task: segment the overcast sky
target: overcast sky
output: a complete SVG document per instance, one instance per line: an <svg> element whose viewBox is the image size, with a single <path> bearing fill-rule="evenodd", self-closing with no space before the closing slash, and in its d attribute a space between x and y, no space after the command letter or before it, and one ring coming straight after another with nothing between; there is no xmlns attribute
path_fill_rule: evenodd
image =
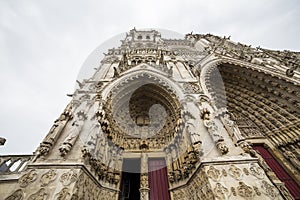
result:
<svg viewBox="0 0 300 200"><path fill-rule="evenodd" d="M0 0L0 114L0 136L7 138L5 146L0 147L0 154L29 154L33 152L45 136L55 120L60 114L71 99L65 95L73 92L76 78L84 61L95 48L108 39L120 33L128 31L134 27L138 28L160 28L172 30L184 34L191 32L198 33L211 33L223 36L230 36L233 41L274 49L288 49L296 51L300 51L300 1L296 0L235 0L202 1L198 0L142 0L98 1L19 0Z"/></svg>

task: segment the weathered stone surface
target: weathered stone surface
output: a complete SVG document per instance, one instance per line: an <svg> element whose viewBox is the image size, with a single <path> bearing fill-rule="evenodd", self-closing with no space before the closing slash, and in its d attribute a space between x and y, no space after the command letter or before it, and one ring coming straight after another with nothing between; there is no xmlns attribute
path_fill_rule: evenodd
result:
<svg viewBox="0 0 300 200"><path fill-rule="evenodd" d="M116 200L125 193L123 175L123 159L136 158L141 159L140 168L136 171L141 173L139 187L140 199L149 199L151 192L149 160L159 158L166 160L166 169L167 185L171 199L292 199L289 192L260 154L254 150L254 145L263 144L288 171L295 180L299 182L299 137L300 95L299 90L300 78L298 70L299 53L286 51L273 51L232 42L229 37L221 37L208 34L187 34L185 38L177 39L166 39L156 30L141 31L133 29L126 36L120 46L108 50L93 76L82 81L77 81L78 87L72 96L72 100L55 122L33 155L28 157L0 156L0 196L7 199L91 199Z"/></svg>

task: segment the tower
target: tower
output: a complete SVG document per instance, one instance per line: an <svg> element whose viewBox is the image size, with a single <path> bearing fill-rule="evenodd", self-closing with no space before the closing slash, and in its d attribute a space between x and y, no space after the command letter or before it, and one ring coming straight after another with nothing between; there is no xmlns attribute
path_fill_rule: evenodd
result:
<svg viewBox="0 0 300 200"><path fill-rule="evenodd" d="M5 199L105 199L109 200L158 199L285 199L300 198L299 180L299 105L299 53L288 51L276 51L253 47L231 41L230 38L216 36L209 34L187 34L183 39L165 39L157 30L139 30L133 29L127 33L120 46L108 50L92 77L79 82L79 87L72 96L72 100L55 122L32 156L1 156L2 174L0 178L0 195ZM20 166L12 170L14 165Z"/></svg>

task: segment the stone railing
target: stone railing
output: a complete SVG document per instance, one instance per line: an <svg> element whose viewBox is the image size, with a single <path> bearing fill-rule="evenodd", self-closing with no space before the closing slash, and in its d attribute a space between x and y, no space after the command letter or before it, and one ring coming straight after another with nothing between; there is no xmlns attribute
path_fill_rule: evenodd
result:
<svg viewBox="0 0 300 200"><path fill-rule="evenodd" d="M27 164L32 157L34 155L6 155L4 156L0 156L0 174L8 174L19 173L25 169Z"/></svg>

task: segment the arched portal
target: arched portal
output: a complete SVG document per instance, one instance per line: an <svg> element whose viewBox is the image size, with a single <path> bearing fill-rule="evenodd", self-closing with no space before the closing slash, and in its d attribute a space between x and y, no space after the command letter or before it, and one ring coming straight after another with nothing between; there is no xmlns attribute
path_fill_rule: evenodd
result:
<svg viewBox="0 0 300 200"><path fill-rule="evenodd" d="M112 144L124 150L123 152L122 169L120 191L120 199L139 199L141 195L151 195L156 194L155 199L169 199L168 182L164 149L171 143L173 143L176 137L176 130L181 113L178 95L175 90L171 85L170 81L165 78L149 73L142 72L119 80L115 86L111 88L104 106L105 114L105 119L109 125L107 137ZM136 189L139 184L140 191ZM158 189L162 192L157 194ZM124 81L126 84L122 85Z"/></svg>
<svg viewBox="0 0 300 200"><path fill-rule="evenodd" d="M148 74L143 74L132 77L130 81L127 82L125 87L114 87L111 91L108 99L106 103L107 118L111 126L113 135L110 136L113 143L124 148L125 151L139 151L143 148L152 148L152 150L160 151L171 142L174 137L175 132L174 131L180 112L180 104L175 93L161 83L161 79Z"/></svg>
<svg viewBox="0 0 300 200"><path fill-rule="evenodd" d="M299 194L299 187L293 179L297 180L297 176L290 173L292 177L287 177L282 174L290 174L285 172L279 173L278 168L283 169L287 169L291 171L299 169L299 165L295 158L294 161L291 157L299 157L299 150L300 109L300 95L298 87L295 83L276 77L264 72L253 69L231 64L220 64L209 69L205 75L206 88L214 102L216 109L226 108L237 125L242 135L241 140L247 140L252 142L263 156L268 152L277 149L281 149L281 154L272 155L278 159L268 163L271 169L275 172L279 179L285 183L291 194ZM269 147L269 150L262 148Z"/></svg>
<svg viewBox="0 0 300 200"><path fill-rule="evenodd" d="M255 133L241 127L245 137L253 137L260 133L265 136L279 129L291 125L299 124L300 110L300 94L296 85L291 82L286 81L262 72L230 64L221 64L209 73L206 77L207 82L209 82L208 90L214 101L217 108L226 107L234 116L241 125L251 124L259 131ZM222 78L223 85L214 80L219 76ZM242 120L248 117L248 121Z"/></svg>

